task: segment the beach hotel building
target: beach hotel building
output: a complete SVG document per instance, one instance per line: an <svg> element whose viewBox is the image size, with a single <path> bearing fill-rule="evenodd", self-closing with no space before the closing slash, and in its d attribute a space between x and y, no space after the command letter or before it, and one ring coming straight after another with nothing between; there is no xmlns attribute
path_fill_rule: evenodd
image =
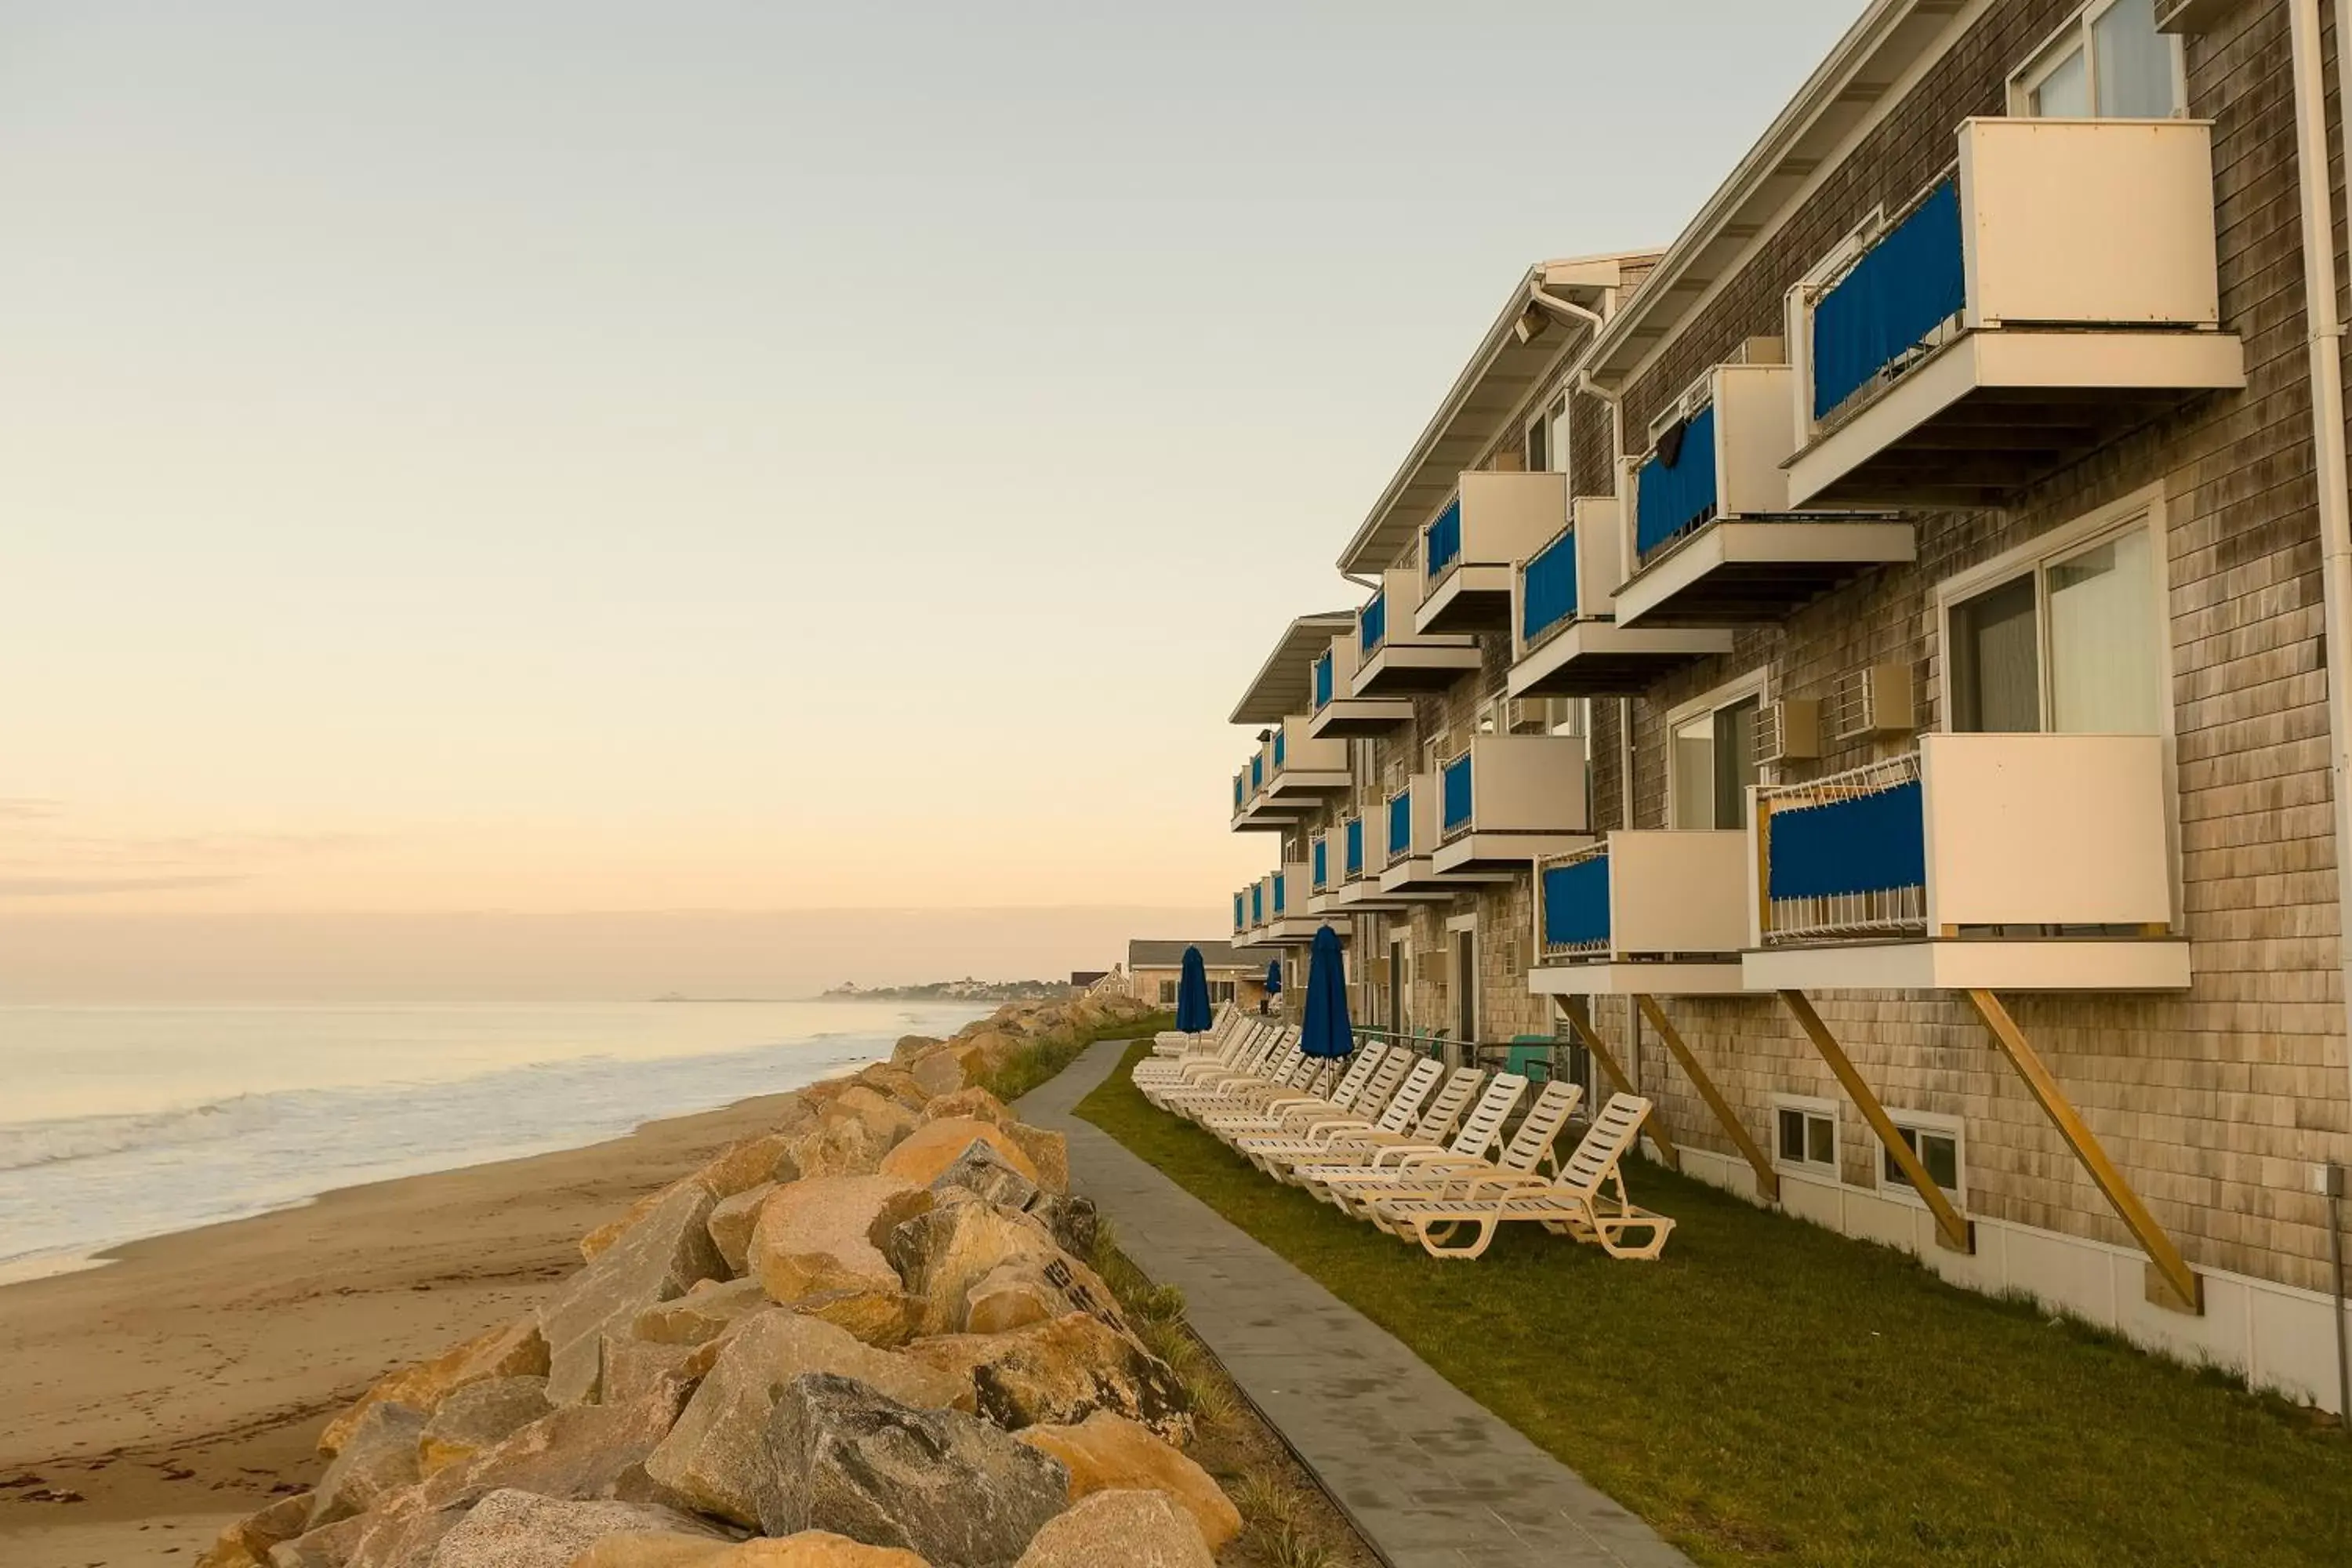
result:
<svg viewBox="0 0 2352 1568"><path fill-rule="evenodd" d="M1668 249L1531 268L1339 560L1361 602L1288 626L1232 716L1262 736L1233 786L1233 825L1276 842L1273 870L1234 898L1234 939L1295 950L1327 921L1346 938L1359 1020L1503 1056L1520 1037L1546 1037L1552 1069L1655 1098L1650 1152L1690 1174L1853 1237L1906 1248L1956 1284L2031 1295L2147 1344L2336 1408L2340 1310L2325 1184L2352 1154L2343 943L2345 802L2330 783L2352 742L2352 574L2330 142L2345 131L2325 92L2337 12L2309 0L1882 0L1864 16Z"/></svg>

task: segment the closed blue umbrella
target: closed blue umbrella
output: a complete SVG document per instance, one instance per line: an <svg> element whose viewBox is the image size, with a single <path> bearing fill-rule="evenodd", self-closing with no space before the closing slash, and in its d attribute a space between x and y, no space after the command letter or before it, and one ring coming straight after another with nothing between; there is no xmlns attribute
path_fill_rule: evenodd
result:
<svg viewBox="0 0 2352 1568"><path fill-rule="evenodd" d="M1212 1011L1202 956L1196 946L1188 946L1182 957L1176 1011L1177 1031L1198 1035L1212 1027Z"/></svg>
<svg viewBox="0 0 2352 1568"><path fill-rule="evenodd" d="M1354 1047L1345 994L1344 967L1339 936L1328 923L1318 930L1312 945L1300 1047L1307 1056L1334 1061L1352 1054Z"/></svg>
<svg viewBox="0 0 2352 1568"><path fill-rule="evenodd" d="M1279 995L1283 990L1283 984L1280 961L1276 959L1269 962L1265 982L1265 989L1269 995Z"/></svg>

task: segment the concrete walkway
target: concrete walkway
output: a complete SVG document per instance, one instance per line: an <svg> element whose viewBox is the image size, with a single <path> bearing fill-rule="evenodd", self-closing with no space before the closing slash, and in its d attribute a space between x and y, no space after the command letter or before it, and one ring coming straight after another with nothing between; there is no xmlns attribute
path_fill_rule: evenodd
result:
<svg viewBox="0 0 2352 1568"><path fill-rule="evenodd" d="M1637 1520L1441 1377L1408 1348L1070 1110L1118 1065L1125 1047L1106 1041L1020 1102L1023 1120L1067 1134L1074 1182L1114 1223L1122 1249L1154 1280L1183 1290L1189 1323L1392 1568L1689 1568L1688 1561Z"/></svg>

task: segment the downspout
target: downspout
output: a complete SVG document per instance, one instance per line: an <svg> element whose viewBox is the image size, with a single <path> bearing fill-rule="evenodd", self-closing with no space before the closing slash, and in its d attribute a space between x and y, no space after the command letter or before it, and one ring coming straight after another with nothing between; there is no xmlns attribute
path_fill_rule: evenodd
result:
<svg viewBox="0 0 2352 1568"><path fill-rule="evenodd" d="M2343 370L2343 320L2338 309L2319 0L2289 0L2299 189L2319 519L2322 531L2323 652L2326 668L2334 827L2339 885L2339 963L2343 968L2347 1009L2352 1009L2352 686L2344 666L2352 654L2352 474L2347 473ZM2340 1404L2352 1382L2352 1345L2347 1345L2344 1277L2339 1264L2333 1282ZM2342 51L2352 36L2352 0L2336 0L2339 87L2347 85ZM2352 147L2352 101L2341 106L2347 149ZM2347 1038L2352 1038L2352 1011L2347 1011ZM2352 1408L2338 1415L2352 1423Z"/></svg>

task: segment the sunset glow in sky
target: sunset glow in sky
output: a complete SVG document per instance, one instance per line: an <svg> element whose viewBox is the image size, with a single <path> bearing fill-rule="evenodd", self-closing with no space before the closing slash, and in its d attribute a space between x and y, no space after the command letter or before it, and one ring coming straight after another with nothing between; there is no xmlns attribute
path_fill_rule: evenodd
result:
<svg viewBox="0 0 2352 1568"><path fill-rule="evenodd" d="M1666 244L1862 6L1855 1L1181 6L408 4L21 2L0 19L0 912L775 910L1145 904L1215 914L1229 888L1269 864L1272 842L1225 832L1223 790L1248 742L1220 721L1287 616L1352 601L1330 563L1524 267L1538 258ZM1662 121L1633 63L1672 49L1682 110Z"/></svg>

